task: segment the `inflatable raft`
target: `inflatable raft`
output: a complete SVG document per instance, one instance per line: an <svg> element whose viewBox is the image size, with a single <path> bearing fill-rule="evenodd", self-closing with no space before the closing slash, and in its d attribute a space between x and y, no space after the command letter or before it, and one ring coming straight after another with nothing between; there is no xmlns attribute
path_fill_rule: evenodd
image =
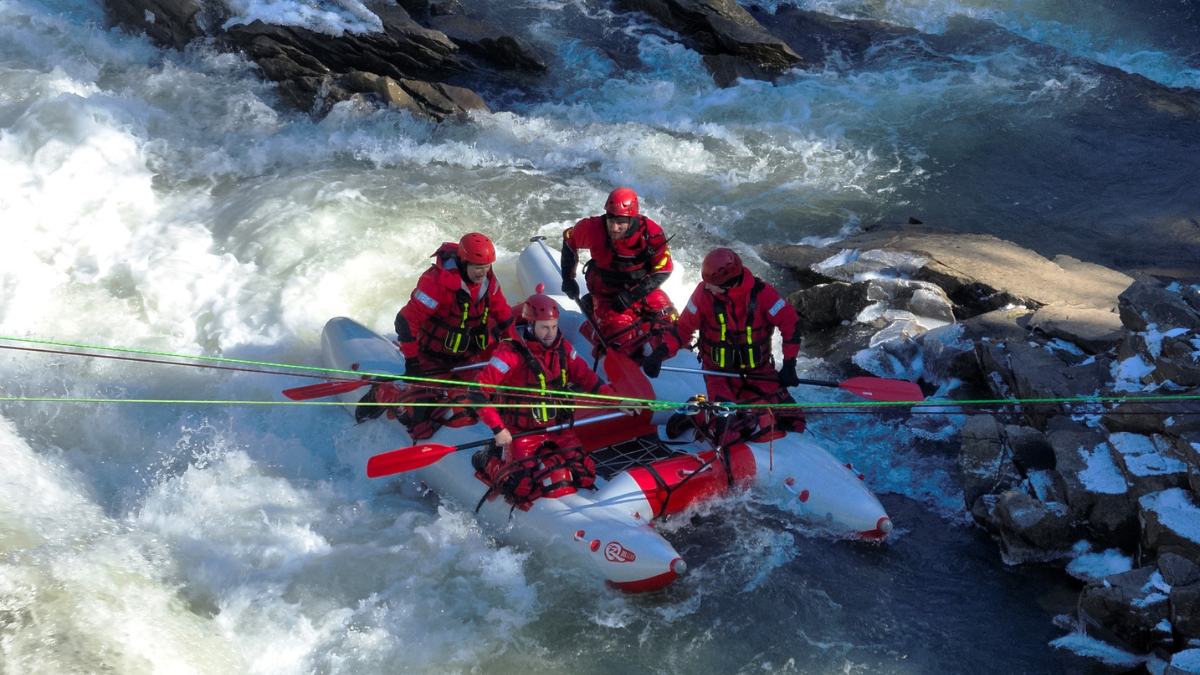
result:
<svg viewBox="0 0 1200 675"><path fill-rule="evenodd" d="M658 431L675 410L664 409L632 418L611 414L577 421L578 434L597 463L597 487L553 498L540 498L524 509L514 508L502 498L482 499L489 487L472 468L470 451L446 452L410 472L440 495L476 511L481 523L507 540L528 547L557 551L584 568L592 569L612 586L633 593L660 590L686 572L686 565L673 546L654 529L653 522L734 490L756 489L812 527L818 526L837 536L879 540L891 532L892 524L881 504L866 486L864 477L800 434L788 434L769 442L735 444L720 455L702 438L668 443ZM404 375L404 362L393 342L349 318L334 318L327 323L322 336L323 357L328 367L377 375ZM667 372L650 382L637 369L607 368L603 358L599 370L611 377L642 378L633 388L660 401L683 402L705 389L699 373ZM541 284L556 290L561 282L553 254L538 241L521 253L517 277L526 296ZM441 428L427 443L450 447L489 440L493 434L480 423L466 426ZM565 337L579 348L588 344L579 329L586 321L566 296L552 295L563 310L559 325ZM683 352L666 364L695 371L696 359ZM403 427L382 417L377 423L394 424L398 445L410 444ZM341 401L352 405L362 400L362 390L338 394ZM618 391L630 391L615 381Z"/></svg>

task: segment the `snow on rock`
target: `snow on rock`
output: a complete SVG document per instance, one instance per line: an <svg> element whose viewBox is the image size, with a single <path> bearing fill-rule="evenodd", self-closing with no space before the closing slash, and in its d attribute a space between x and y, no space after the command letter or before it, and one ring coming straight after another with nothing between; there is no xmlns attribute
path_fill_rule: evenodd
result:
<svg viewBox="0 0 1200 675"><path fill-rule="evenodd" d="M1160 554L1166 551L1173 552L1191 560L1200 560L1200 508L1196 505L1188 491L1180 488L1173 488L1159 492L1146 495L1139 499L1140 517L1143 524L1143 537L1148 548L1157 550Z"/></svg>
<svg viewBox="0 0 1200 675"><path fill-rule="evenodd" d="M1074 633L1049 642L1050 646L1071 651L1081 656L1096 659L1107 665L1132 669L1145 661L1144 657L1128 653L1097 639L1078 633Z"/></svg>
<svg viewBox="0 0 1200 675"><path fill-rule="evenodd" d="M1127 556L1117 549L1109 549L1099 553L1084 553L1068 564L1066 570L1072 577L1085 581L1092 581L1131 570L1133 565L1132 557Z"/></svg>
<svg viewBox="0 0 1200 675"><path fill-rule="evenodd" d="M1115 432L1110 435L1108 440L1114 451L1113 455L1117 465L1122 471L1134 495L1139 496L1176 487L1184 487L1187 483L1187 468L1185 463L1164 451L1173 452L1170 441L1161 436L1152 437L1126 432Z"/></svg>
<svg viewBox="0 0 1200 675"><path fill-rule="evenodd" d="M1181 651L1173 655L1169 665L1165 673L1168 675L1200 675L1200 649L1194 648Z"/></svg>

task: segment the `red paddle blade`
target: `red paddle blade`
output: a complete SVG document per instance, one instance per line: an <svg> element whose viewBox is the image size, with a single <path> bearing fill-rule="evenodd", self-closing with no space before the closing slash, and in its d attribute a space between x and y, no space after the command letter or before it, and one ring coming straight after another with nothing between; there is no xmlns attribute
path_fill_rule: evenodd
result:
<svg viewBox="0 0 1200 675"><path fill-rule="evenodd" d="M915 383L901 380L867 377L857 377L842 382L838 385L843 389L867 399L885 402L921 402L925 398L919 386Z"/></svg>
<svg viewBox="0 0 1200 675"><path fill-rule="evenodd" d="M283 394L292 400L300 401L337 395L350 392L364 386L370 385L371 381L364 380L360 381L345 381L325 382L284 390Z"/></svg>
<svg viewBox="0 0 1200 675"><path fill-rule="evenodd" d="M367 469L367 477L372 478L386 476L409 471L424 467L434 463L443 457L456 451L455 447L437 444L426 444L422 445L399 449L373 456L368 460Z"/></svg>
<svg viewBox="0 0 1200 675"><path fill-rule="evenodd" d="M632 398L651 400L655 400L656 396L653 386L641 369L632 359L618 352L609 351L605 354L603 366L606 377L618 394Z"/></svg>

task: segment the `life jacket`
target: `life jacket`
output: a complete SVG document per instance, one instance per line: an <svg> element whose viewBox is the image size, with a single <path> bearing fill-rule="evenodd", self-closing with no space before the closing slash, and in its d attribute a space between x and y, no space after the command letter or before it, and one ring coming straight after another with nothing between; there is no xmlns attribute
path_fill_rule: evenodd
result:
<svg viewBox="0 0 1200 675"><path fill-rule="evenodd" d="M355 410L356 423L379 417L386 411L388 418L397 420L406 427L412 440L422 440L430 437L443 426L454 428L473 424L475 420L471 408L471 402L462 396L450 397L446 391L420 386L398 386L391 382L380 382L372 386L359 402L363 404L390 404L386 406L378 405L359 405Z"/></svg>
<svg viewBox="0 0 1200 675"><path fill-rule="evenodd" d="M505 383L512 386L538 390L542 395L504 390L497 393L498 403L516 404L520 407L506 407L499 410L505 425L524 430L542 428L569 421L572 416L572 408L555 405L555 399L562 395L558 392L572 392L568 379L568 354L565 341L560 333L555 345L550 348L552 355L549 372L522 338L505 340L522 359L525 366L523 372L525 381Z"/></svg>
<svg viewBox="0 0 1200 675"><path fill-rule="evenodd" d="M742 325L739 325L728 303L719 296L714 295L711 319L703 322L699 332L699 350L716 368L726 371L753 370L772 363L771 341L774 326L757 318L758 297L765 285L761 280L755 278L750 294Z"/></svg>
<svg viewBox="0 0 1200 675"><path fill-rule="evenodd" d="M659 251L651 245L646 216L636 216L631 223L632 232L622 239L619 247L605 234L605 253L597 256L594 251L592 259L583 267L585 278L595 275L605 286L618 289L624 289L632 286L651 273L649 266ZM601 228L605 227L601 218Z"/></svg>
<svg viewBox="0 0 1200 675"><path fill-rule="evenodd" d="M459 355L467 352L482 353L488 348L490 341L488 322L490 311L490 286L495 280L490 272L481 285L479 300L474 300L462 283L454 292L454 302L452 306L434 313L419 329L418 341L420 349L437 354ZM446 242L433 254L436 260L435 267L444 274L451 270L446 265L451 261L454 265L454 276L461 280L463 275L457 269L457 243Z"/></svg>
<svg viewBox="0 0 1200 675"><path fill-rule="evenodd" d="M508 503L522 510L528 510L538 498L555 498L595 486L595 462L584 451L577 437L572 433L551 435L536 435L515 439L510 449L512 456L508 461L496 456L490 457L484 472L475 475L490 486L478 505L501 494Z"/></svg>

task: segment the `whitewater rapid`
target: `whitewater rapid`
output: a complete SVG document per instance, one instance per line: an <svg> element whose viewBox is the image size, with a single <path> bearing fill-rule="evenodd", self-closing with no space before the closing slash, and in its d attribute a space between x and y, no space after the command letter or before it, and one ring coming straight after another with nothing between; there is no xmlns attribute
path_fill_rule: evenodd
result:
<svg viewBox="0 0 1200 675"><path fill-rule="evenodd" d="M1070 224L1178 193L1179 178L1152 179L1105 199L1088 174L1038 174L1057 165L990 161L1026 155L1042 136L1021 136L1011 154L983 152L1012 140L992 121L1011 118L1051 135L1104 80L1067 59L1042 59L1024 47L924 57L911 51L859 70L832 64L783 79L716 89L697 54L667 39L648 19L585 0L464 1L472 12L522 35L548 54L552 72L534 93L487 92L497 112L439 126L402 114L340 105L319 122L286 109L248 61L197 42L180 54L106 28L101 6L84 0L0 0L0 336L294 364L317 364L323 322L343 314L385 332L438 244L477 229L497 240L501 283L515 292L515 256L534 233L553 239L578 218L596 213L616 184L637 187L645 211L668 229L682 271L670 287L680 302L710 247L732 243L758 271L783 282L754 255L754 244L836 239L878 219L916 216L1060 248L1082 237ZM974 540L952 478L956 418L814 417L811 426L820 443L867 474L900 528L881 548L834 542L795 528L769 506L743 497L670 527L693 571L660 597L629 598L480 531L469 512L405 482L369 482L361 475L367 456L394 448L384 424L355 427L340 409L273 405L298 379L7 351L0 354L3 396L229 401L221 404L0 402L0 673L78 673L861 672L1002 672L1061 663L1047 642L1060 635L1038 602L1059 592L1055 578L1000 570L990 545ZM1177 46L1193 29L1131 27L1118 13L1075 12L1070 2L814 2L803 6L848 17L870 16L937 33L955 16L968 15L1075 56L1115 65L1170 87L1200 84L1195 55ZM243 1L241 17L296 15L303 21L368 20L359 4L319 5L334 14ZM1124 122L1129 141L1105 149L1114 160L1129 149L1186 166L1191 137L1171 154L1133 131ZM1071 203L1067 218L1021 203L1033 183ZM996 614L1014 617L1012 625L977 634ZM823 401L829 392L796 392Z"/></svg>

